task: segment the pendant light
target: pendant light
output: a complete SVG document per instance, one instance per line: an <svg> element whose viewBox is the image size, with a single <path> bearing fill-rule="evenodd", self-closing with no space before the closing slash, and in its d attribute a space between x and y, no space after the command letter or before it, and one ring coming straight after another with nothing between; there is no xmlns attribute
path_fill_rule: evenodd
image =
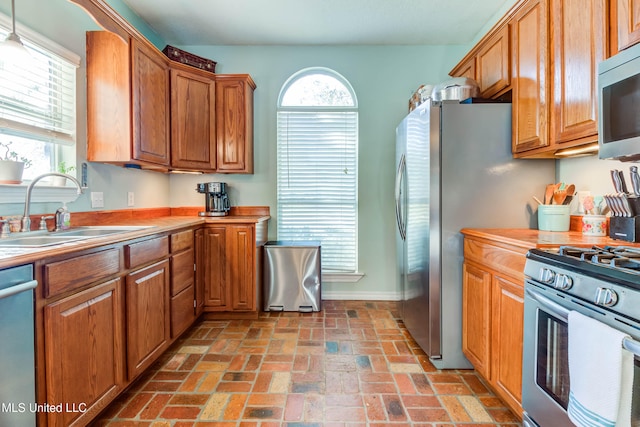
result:
<svg viewBox="0 0 640 427"><path fill-rule="evenodd" d="M26 61L30 58L30 55L20 38L17 34L15 28L15 0L11 0L12 30L7 37L4 42L0 43L0 60L4 62L19 63Z"/></svg>

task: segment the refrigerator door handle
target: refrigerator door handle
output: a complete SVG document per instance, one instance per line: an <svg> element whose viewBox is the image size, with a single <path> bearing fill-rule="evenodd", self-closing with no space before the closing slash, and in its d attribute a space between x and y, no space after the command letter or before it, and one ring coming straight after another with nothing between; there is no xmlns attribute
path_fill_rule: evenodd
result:
<svg viewBox="0 0 640 427"><path fill-rule="evenodd" d="M405 212L405 208L402 203L402 186L404 179L406 171L406 161L405 154L402 154L398 167L396 178L395 194L396 214L397 223L399 232L402 240L406 240L406 229Z"/></svg>

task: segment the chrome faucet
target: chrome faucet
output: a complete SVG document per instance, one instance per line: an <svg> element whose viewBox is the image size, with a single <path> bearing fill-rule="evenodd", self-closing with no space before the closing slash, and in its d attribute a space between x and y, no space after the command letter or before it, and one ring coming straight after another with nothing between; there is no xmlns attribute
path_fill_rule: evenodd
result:
<svg viewBox="0 0 640 427"><path fill-rule="evenodd" d="M22 219L20 232L27 232L31 231L30 207L31 199L31 194L34 186L36 182L45 177L52 176L57 176L66 178L72 181L76 186L78 195L82 194L83 190L81 185L79 181L74 177L70 175L55 172L45 173L36 177L29 185L27 189L25 200L25 206L24 213Z"/></svg>

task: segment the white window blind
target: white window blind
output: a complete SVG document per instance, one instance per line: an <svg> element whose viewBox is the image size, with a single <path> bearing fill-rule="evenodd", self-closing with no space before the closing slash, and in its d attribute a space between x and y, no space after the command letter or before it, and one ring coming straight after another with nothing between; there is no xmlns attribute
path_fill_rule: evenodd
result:
<svg viewBox="0 0 640 427"><path fill-rule="evenodd" d="M0 60L0 133L48 142L71 144L75 142L76 122L76 69L80 63L73 53L70 60L58 54L54 50L42 47L18 29L18 33L30 54L29 62L24 64L16 64ZM0 39L5 40L9 30L3 24L0 30ZM52 45L50 41L42 45Z"/></svg>
<svg viewBox="0 0 640 427"><path fill-rule="evenodd" d="M277 117L278 141L277 163L278 187L278 239L298 241L316 240L321 242L323 272L335 272L348 273L357 271L357 173L358 115L354 99L349 99L346 107L311 106L307 103L304 107L280 106Z"/></svg>

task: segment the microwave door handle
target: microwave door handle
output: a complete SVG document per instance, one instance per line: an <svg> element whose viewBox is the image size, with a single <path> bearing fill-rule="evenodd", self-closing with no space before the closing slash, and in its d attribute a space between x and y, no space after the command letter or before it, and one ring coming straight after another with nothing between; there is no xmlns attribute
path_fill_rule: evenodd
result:
<svg viewBox="0 0 640 427"><path fill-rule="evenodd" d="M554 302L534 290L526 289L525 291L526 295L530 297L534 300L546 311L560 319L566 322L568 319L569 310ZM625 338L622 343L622 347L632 353L637 357L640 357L640 342L637 341L631 338Z"/></svg>

